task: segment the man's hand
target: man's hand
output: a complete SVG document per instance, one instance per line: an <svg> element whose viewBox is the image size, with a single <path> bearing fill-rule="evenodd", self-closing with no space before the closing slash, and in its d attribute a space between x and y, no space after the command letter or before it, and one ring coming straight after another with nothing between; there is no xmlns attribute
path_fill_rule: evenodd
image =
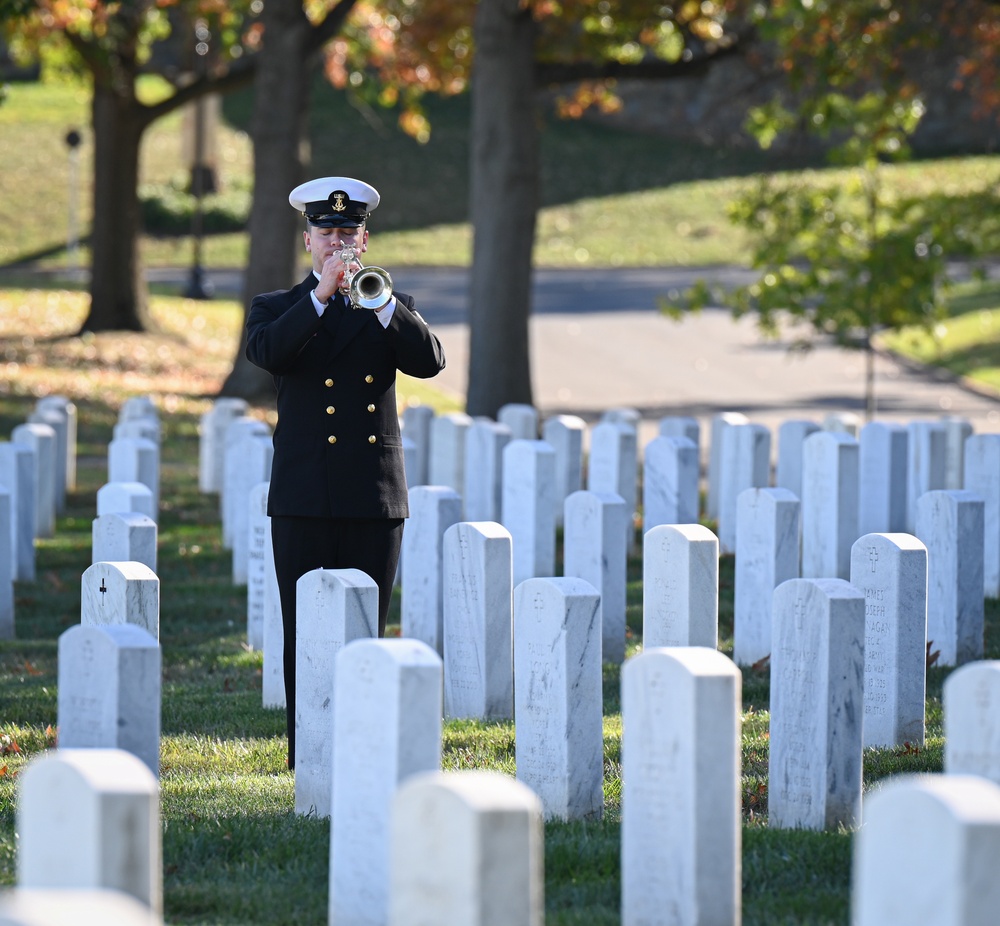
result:
<svg viewBox="0 0 1000 926"><path fill-rule="evenodd" d="M337 251L332 254L324 261L319 281L315 289L316 297L323 303L328 302L341 287L345 274L346 266L341 258L341 252Z"/></svg>

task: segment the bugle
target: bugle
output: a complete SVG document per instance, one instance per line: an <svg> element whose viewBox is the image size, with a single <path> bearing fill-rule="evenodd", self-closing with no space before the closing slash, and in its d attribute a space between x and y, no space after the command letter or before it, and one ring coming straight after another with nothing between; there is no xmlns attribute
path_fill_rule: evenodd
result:
<svg viewBox="0 0 1000 926"><path fill-rule="evenodd" d="M348 266L343 285L343 289L353 308L377 311L385 307L391 299L393 283L390 274L385 269L375 266L364 267L358 258L355 248L349 246L342 251L342 259ZM351 264L356 264L358 269L351 269Z"/></svg>

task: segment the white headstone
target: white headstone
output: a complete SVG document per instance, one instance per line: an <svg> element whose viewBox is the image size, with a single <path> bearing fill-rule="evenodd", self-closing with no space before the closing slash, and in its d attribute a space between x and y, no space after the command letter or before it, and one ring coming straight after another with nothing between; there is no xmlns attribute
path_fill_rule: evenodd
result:
<svg viewBox="0 0 1000 926"><path fill-rule="evenodd" d="M697 418L685 416L667 416L660 419L658 423L658 435L668 437L684 437L692 441L698 449L700 455L701 443L701 433L700 424Z"/></svg>
<svg viewBox="0 0 1000 926"><path fill-rule="evenodd" d="M270 528L270 519L267 513L269 482L261 482L251 488L248 501L247 582L247 642L249 647L256 650L263 650L264 628L266 603L265 599L268 582L277 581L273 574L273 559L270 575L267 567L266 546L271 543Z"/></svg>
<svg viewBox="0 0 1000 926"><path fill-rule="evenodd" d="M414 486L409 492L409 504L410 516L403 534L402 549L406 566L403 570L401 604L401 636L420 639L437 652L443 654L444 575L443 570L443 539L446 530L462 519L461 499L457 492L445 486Z"/></svg>
<svg viewBox="0 0 1000 926"><path fill-rule="evenodd" d="M155 522L157 513L154 508L153 496L148 486L138 482L116 482L105 484L98 489L96 500L98 517L112 513L138 513L146 516Z"/></svg>
<svg viewBox="0 0 1000 926"><path fill-rule="evenodd" d="M108 446L108 482L137 482L146 485L152 492L154 512L158 512L159 506L160 461L159 446L152 441L145 438L123 437L112 440Z"/></svg>
<svg viewBox="0 0 1000 926"><path fill-rule="evenodd" d="M65 503L65 492L76 490L78 413L76 405L65 396L51 395L40 398L36 403L35 409L29 417L29 421L38 421L56 427L60 461L57 462L61 484L64 490L61 495L62 507ZM56 425L56 415L61 422L61 426Z"/></svg>
<svg viewBox="0 0 1000 926"><path fill-rule="evenodd" d="M741 674L732 661L717 651L701 647L651 648L625 662L622 672L622 776L621 877L623 926L656 923L687 924L739 924L741 905Z"/></svg>
<svg viewBox="0 0 1000 926"><path fill-rule="evenodd" d="M964 418L956 416L943 416L942 421L945 431L945 459L944 488L951 489L958 489L969 488L963 483L964 469L964 453L967 439L972 435L974 430L971 422Z"/></svg>
<svg viewBox="0 0 1000 926"><path fill-rule="evenodd" d="M545 420L542 429L542 439L553 448L556 456L555 499L556 525L561 527L563 515L563 504L566 497L583 487L583 441L586 430L586 423L581 417L570 415L556 415Z"/></svg>
<svg viewBox="0 0 1000 926"><path fill-rule="evenodd" d="M907 518L908 430L901 424L870 422L862 428L859 441L859 511L858 526L859 536L869 533L906 532Z"/></svg>
<svg viewBox="0 0 1000 926"><path fill-rule="evenodd" d="M624 500L626 507L626 536L627 548L630 552L635 546L635 530L634 517L638 501L638 450L637 433L634 427L622 421L603 421L591 428L586 487L589 491L607 494L617 494Z"/></svg>
<svg viewBox="0 0 1000 926"><path fill-rule="evenodd" d="M105 513L92 521L92 563L105 562L126 562L130 561L142 563L155 573L157 568L157 523L145 515L133 512Z"/></svg>
<svg viewBox="0 0 1000 926"><path fill-rule="evenodd" d="M801 573L804 578L849 578L851 547L858 536L859 486L859 444L850 434L825 430L809 436L803 444L803 487L801 501L802 533L802 552Z"/></svg>
<svg viewBox="0 0 1000 926"><path fill-rule="evenodd" d="M112 432L113 441L118 439L129 438L149 440L159 448L162 440L162 429L160 421L156 418L148 417L137 417L117 422L113 427Z"/></svg>
<svg viewBox="0 0 1000 926"><path fill-rule="evenodd" d="M734 584L734 661L741 666L753 666L771 653L771 626L774 589L783 582L799 576L800 501L788 488L751 488L743 491L737 499L737 529Z"/></svg>
<svg viewBox="0 0 1000 926"><path fill-rule="evenodd" d="M11 516L11 496L4 486L0 484L0 640L15 638L14 578L15 580L11 533L9 527Z"/></svg>
<svg viewBox="0 0 1000 926"><path fill-rule="evenodd" d="M430 423L430 436L427 483L431 485L449 487L458 495L465 489L465 463L467 434L472 425L472 417L459 411L435 416Z"/></svg>
<svg viewBox="0 0 1000 926"><path fill-rule="evenodd" d="M930 655L938 651L938 665L955 666L984 657L983 545L984 531L984 503L981 497L967 490L936 490L925 493L918 502L916 518L916 534L928 550L927 637Z"/></svg>
<svg viewBox="0 0 1000 926"><path fill-rule="evenodd" d="M266 474L258 476L251 481L241 475L245 458L243 442L256 437L271 437L271 430L266 423L249 416L244 416L230 420L226 428L222 454L222 468L220 486L220 513L223 545L224 549L232 549L236 520L240 503L229 489L237 485L249 487L269 478L269 467Z"/></svg>
<svg viewBox="0 0 1000 926"><path fill-rule="evenodd" d="M224 450L226 429L232 421L246 415L250 405L243 399L234 397L220 397L214 401L210 409L201 416L199 426L199 490L204 493L221 492L224 469Z"/></svg>
<svg viewBox="0 0 1000 926"><path fill-rule="evenodd" d="M36 491L36 470L35 453L29 445L4 441L0 441L0 483L11 493L11 536L13 543L13 561L15 569L15 579L19 581L35 581Z"/></svg>
<svg viewBox="0 0 1000 926"><path fill-rule="evenodd" d="M154 399L149 395L138 395L127 398L122 404L119 410L118 421L122 422L144 418L159 419L159 412Z"/></svg>
<svg viewBox="0 0 1000 926"><path fill-rule="evenodd" d="M10 534L10 495L5 486L0 485L0 640L14 640L14 552L13 541Z"/></svg>
<svg viewBox="0 0 1000 926"><path fill-rule="evenodd" d="M924 742L924 717L926 682L927 572L927 549L915 536L900 533L880 534L863 535L853 545L850 583L865 595L864 746L901 746L906 743L921 747Z"/></svg>
<svg viewBox="0 0 1000 926"><path fill-rule="evenodd" d="M718 518L718 537L720 552L731 553L735 552L736 536L736 512L738 495L747 488L764 487L770 483L770 432L762 425L748 423L731 425L722 431L722 443L720 465L721 477Z"/></svg>
<svg viewBox="0 0 1000 926"><path fill-rule="evenodd" d="M1000 908L1000 880L996 876L995 858L1000 857L1000 788L993 783L970 775L926 775L893 776L865 802L865 822L855 833L851 901L851 926L886 926L890 924L924 924L936 926L993 926Z"/></svg>
<svg viewBox="0 0 1000 926"><path fill-rule="evenodd" d="M855 439L859 436L861 425L861 417L854 412L833 412L824 416L822 424L823 430L835 433L844 433Z"/></svg>
<svg viewBox="0 0 1000 926"><path fill-rule="evenodd" d="M555 571L556 538L555 517L555 451L544 441L512 440L504 450L501 520L512 536L514 579L515 585L530 577L550 575Z"/></svg>
<svg viewBox="0 0 1000 926"><path fill-rule="evenodd" d="M820 430L820 426L813 421L793 419L781 423L778 430L778 449L775 476L775 486L789 490L798 498L802 498L803 443L807 437Z"/></svg>
<svg viewBox="0 0 1000 926"><path fill-rule="evenodd" d="M628 406L619 406L606 409L601 416L601 420L604 421L623 424L634 430L638 430L642 417L638 409Z"/></svg>
<svg viewBox="0 0 1000 926"><path fill-rule="evenodd" d="M708 518L717 519L719 514L721 487L723 477L722 466L722 452L724 432L730 427L741 424L748 424L749 420L744 414L737 412L723 412L716 415L711 419L706 501L706 514Z"/></svg>
<svg viewBox="0 0 1000 926"><path fill-rule="evenodd" d="M62 514L66 508L66 500L67 492L66 485L68 425L65 415L54 409L40 410L36 409L29 415L28 424L40 424L50 428L55 433L54 480L54 502L56 515Z"/></svg>
<svg viewBox="0 0 1000 926"><path fill-rule="evenodd" d="M966 442L964 458L964 490L975 492L984 502L984 596L992 598L1000 597L1000 434L971 435Z"/></svg>
<svg viewBox="0 0 1000 926"><path fill-rule="evenodd" d="M469 521L499 521L501 512L503 450L511 439L510 428L487 419L478 419L473 421L466 434L465 484L462 488L462 495L464 518Z"/></svg>
<svg viewBox="0 0 1000 926"><path fill-rule="evenodd" d="M402 421L402 436L414 443L414 453L412 475L408 470L407 477L409 487L427 484L429 459L431 422L435 415L434 408L424 405L409 405L403 410Z"/></svg>
<svg viewBox="0 0 1000 926"><path fill-rule="evenodd" d="M501 926L508 923L523 926L544 926L544 835L541 802L529 788L497 772L481 771L423 773L411 777L399 787L392 801L389 926L430 926L434 924L463 924L467 926Z"/></svg>
<svg viewBox="0 0 1000 926"><path fill-rule="evenodd" d="M515 587L514 598L515 728L516 777L541 797L546 818L575 819L600 818L603 810L603 737L601 648L599 595L587 582L574 578L532 578Z"/></svg>
<svg viewBox="0 0 1000 926"><path fill-rule="evenodd" d="M699 465L697 445L686 437L660 436L649 442L644 451L643 486L643 526L645 531L662 524L685 524L698 522L699 502Z"/></svg>
<svg viewBox="0 0 1000 926"><path fill-rule="evenodd" d="M118 926L162 926L162 918L143 903L116 890L84 889L79 890L63 889L51 890L47 889L13 888L0 891L0 926L62 926L71 922L77 926L107 924Z"/></svg>
<svg viewBox="0 0 1000 926"><path fill-rule="evenodd" d="M925 421L915 420L908 423L907 525L906 532L915 533L918 501L925 492L945 489L946 448L946 436L944 424L939 421Z"/></svg>
<svg viewBox="0 0 1000 926"><path fill-rule="evenodd" d="M512 567L511 535L496 522L461 522L448 527L443 536L444 576L443 644L444 660L444 699L445 717L496 720L513 718Z"/></svg>
<svg viewBox="0 0 1000 926"><path fill-rule="evenodd" d="M329 817L333 792L334 743L336 739L335 702L337 655L350 641L376 637L378 625L378 587L374 580L359 569L315 569L301 576L296 587L295 734L295 813ZM358 706L352 694L351 704Z"/></svg>
<svg viewBox="0 0 1000 926"><path fill-rule="evenodd" d="M861 805L865 600L863 594L841 578L793 579L780 584L774 593L773 630L770 673L769 827L818 830L859 824Z"/></svg>
<svg viewBox="0 0 1000 926"><path fill-rule="evenodd" d="M59 748L111 748L125 750L140 759L154 775L159 775L161 696L161 651L158 643L146 630L133 625L97 626L75 625L60 635L58 645L58 716Z"/></svg>
<svg viewBox="0 0 1000 926"><path fill-rule="evenodd" d="M159 640L159 578L149 567L139 562L108 561L92 564L81 576L81 624L99 626L133 624L146 630L154 639Z"/></svg>
<svg viewBox="0 0 1000 926"><path fill-rule="evenodd" d="M16 426L13 430L11 437L12 442L30 446L35 450L36 474L35 484L36 490L36 537L49 538L54 535L56 514L56 490L57 468L56 464L57 440L55 431L50 425L39 423L27 423Z"/></svg>
<svg viewBox="0 0 1000 926"><path fill-rule="evenodd" d="M231 504L231 519L232 581L236 586L247 583L250 533L249 521L253 506L250 495L254 487L262 482L269 482L273 455L273 444L270 435L252 435L240 442L236 448L241 455L238 466L236 454L231 454L227 459L226 485L225 489L227 504Z"/></svg>
<svg viewBox="0 0 1000 926"><path fill-rule="evenodd" d="M625 501L618 495L580 490L565 499L563 558L563 572L565 576L583 579L598 591L602 637L602 661L619 664L624 660L626 629L626 586L627 556L624 525L627 519Z"/></svg>
<svg viewBox="0 0 1000 926"><path fill-rule="evenodd" d="M1000 660L979 660L967 664L950 673L944 681L943 691L944 739L944 771L948 774L978 775L1000 785L1000 724L996 721L1000 713Z"/></svg>
<svg viewBox="0 0 1000 926"><path fill-rule="evenodd" d="M16 824L18 836L17 881L21 888L112 888L134 897L158 914L162 913L162 862L158 787L156 778L139 758L123 750L113 749L59 749L34 758L21 774Z"/></svg>
<svg viewBox="0 0 1000 926"><path fill-rule="evenodd" d="M718 644L718 577L719 545L717 536L701 524L659 525L644 535L643 566L643 648L669 646L704 646L715 649Z"/></svg>
<svg viewBox="0 0 1000 926"><path fill-rule="evenodd" d="M275 570L273 544L269 531L265 544L265 576L263 632L262 705L266 708L285 708L286 702L283 661L284 637L281 605Z"/></svg>
<svg viewBox="0 0 1000 926"><path fill-rule="evenodd" d="M509 428L512 439L538 440L539 436L539 412L533 405L518 403L509 403L500 407L497 412L497 422Z"/></svg>
<svg viewBox="0 0 1000 926"><path fill-rule="evenodd" d="M399 785L412 775L441 769L442 666L439 655L418 640L360 640L345 647L337 658L335 743L333 761L334 788L331 827L329 893L329 922L365 926L382 926L388 921L391 843L391 815L393 796Z"/></svg>

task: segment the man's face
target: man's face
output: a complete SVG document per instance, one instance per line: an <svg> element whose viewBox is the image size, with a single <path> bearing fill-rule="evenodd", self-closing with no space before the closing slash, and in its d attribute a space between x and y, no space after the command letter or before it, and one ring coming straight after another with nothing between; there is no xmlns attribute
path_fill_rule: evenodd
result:
<svg viewBox="0 0 1000 926"><path fill-rule="evenodd" d="M310 225L303 234L306 250L311 253L313 269L318 273L322 271L324 262L331 254L338 253L349 246L355 248L357 255L367 251L368 231L364 225L357 227L319 227Z"/></svg>

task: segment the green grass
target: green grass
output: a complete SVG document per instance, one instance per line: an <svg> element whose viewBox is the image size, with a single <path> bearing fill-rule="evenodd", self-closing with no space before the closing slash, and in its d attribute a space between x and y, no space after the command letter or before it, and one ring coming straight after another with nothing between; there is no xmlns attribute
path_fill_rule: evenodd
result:
<svg viewBox="0 0 1000 926"><path fill-rule="evenodd" d="M879 343L886 348L923 363L944 369L958 377L1000 395L1000 284L1000 280L983 283L974 282L958 285L951 301L951 316L930 331L915 327L883 335Z"/></svg>
<svg viewBox="0 0 1000 926"><path fill-rule="evenodd" d="M560 267L676 266L747 262L750 253L743 233L728 221L726 206L762 173L809 166L754 150L732 150L617 129L594 121L566 121L544 114L541 137L541 202L535 248L536 265ZM467 265L472 252L468 223L468 100L428 100L433 136L422 146L398 131L393 110L360 110L322 80L314 88L311 122L312 174L351 173L366 176L382 193L383 201L374 217L371 259L388 265ZM0 183L0 266L37 255L42 266L66 266L67 215L73 189L82 229L89 227L92 143L89 136L86 92L61 84L11 84L7 101L0 108L0 150L5 166ZM248 89L225 98L218 143L219 198L207 197L206 207L247 208L252 152L247 134L252 96ZM967 193L1000 176L1000 156L943 159L885 168L886 186L905 194L941 189ZM187 179L182 153L182 116L176 113L151 126L142 144L141 181L144 193L184 190ZM193 250L189 236L144 236L143 259L151 266L190 265ZM245 233L207 235L202 262L209 267L242 267L248 252ZM84 128L78 172L71 184L69 156L63 140L68 127ZM145 84L149 97L163 90L153 80ZM847 175L844 171L824 171L836 183Z"/></svg>
<svg viewBox="0 0 1000 926"><path fill-rule="evenodd" d="M222 549L217 498L197 491L197 424L226 368L240 308L229 302L217 313L189 300L157 296L152 306L164 333L139 336L104 334L84 340L64 337L84 309L79 293L6 293L0 307L0 355L8 375L0 381L0 434L24 420L38 395L52 388L70 395L79 407L79 483L53 538L38 542L36 582L16 584L17 640L0 642L0 885L15 882L14 817L17 777L27 762L54 744L56 721L56 645L59 634L79 620L79 577L90 563L91 522L106 471L105 449L121 403L130 394L151 394L163 411L163 509L158 531L163 661L162 809L166 920L172 924L325 923L329 823L293 814L293 776L285 769L284 712L261 708L261 655L245 648L246 593L230 583L230 554ZM784 832L767 828L768 673L747 669L743 674L743 922L747 925L848 923L852 833ZM604 666L605 815L601 822L547 823L545 830L546 911L549 924L617 924L620 920L621 719L618 666ZM515 767L512 723L446 722L443 732L443 764L446 769L490 769L513 775ZM865 751L865 788L892 774L941 770L943 759L941 689L948 670L933 667L928 674L926 745ZM631 559L627 579L628 654L635 654L641 640L642 560ZM720 650L732 654L733 560L720 561ZM1000 602L987 601L987 659L1000 657ZM427 384L421 398L442 410L452 407ZM390 633L399 630L398 594L390 612ZM253 411L267 420L270 409Z"/></svg>

